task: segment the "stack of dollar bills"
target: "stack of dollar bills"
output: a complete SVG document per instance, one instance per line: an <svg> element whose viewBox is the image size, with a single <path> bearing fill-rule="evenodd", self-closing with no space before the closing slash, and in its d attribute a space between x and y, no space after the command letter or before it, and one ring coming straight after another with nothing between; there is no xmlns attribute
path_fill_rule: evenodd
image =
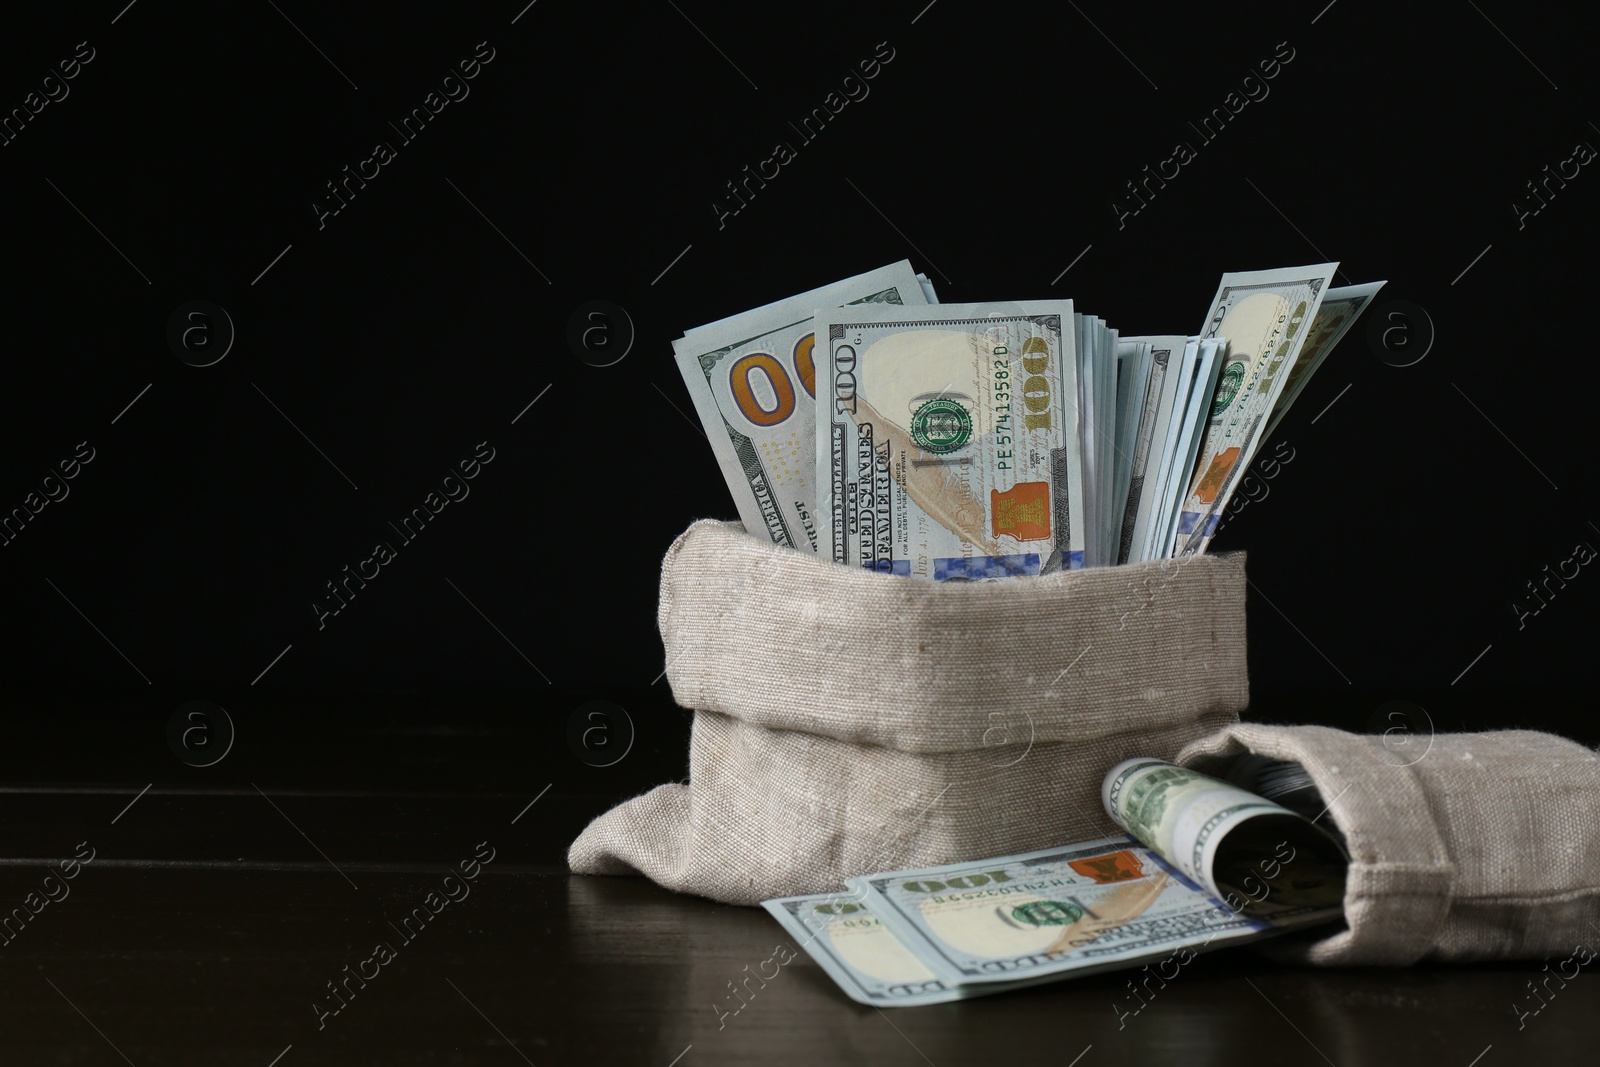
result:
<svg viewBox="0 0 1600 1067"><path fill-rule="evenodd" d="M1156 759L1132 759L1112 767L1101 788L1106 810L1131 836L1094 840L1024 854L850 878L840 893L771 899L762 903L852 999L874 1006L908 1006L936 1003L1106 970L1141 967L1162 986L1201 951L1292 931L1341 916L1347 857L1339 840L1311 819L1228 782ZM1135 1014L1144 1004L1135 991L1118 1015Z"/></svg>
<svg viewBox="0 0 1600 1067"><path fill-rule="evenodd" d="M680 369L748 532L851 566L934 579L982 579L1169 558L1204 551L1249 465L1318 367L1385 283L1330 288L1337 263L1225 275L1199 334L1125 337L1065 299L940 305L929 280L903 261L691 330L674 344Z"/></svg>

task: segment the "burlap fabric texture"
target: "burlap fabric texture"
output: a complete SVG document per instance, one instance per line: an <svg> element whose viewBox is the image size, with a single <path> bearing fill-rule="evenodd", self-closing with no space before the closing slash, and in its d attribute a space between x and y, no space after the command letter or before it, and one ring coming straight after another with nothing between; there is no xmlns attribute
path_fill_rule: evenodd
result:
<svg viewBox="0 0 1600 1067"><path fill-rule="evenodd" d="M1384 736L1358 735L1326 727L1234 724L1185 747L1176 761L1205 771L1221 770L1231 756L1246 752L1303 763L1328 806L1327 815L1343 833L1351 856L1345 895L1345 928L1261 943L1261 950L1288 962L1403 965L1425 959L1453 961L1564 956L1600 937L1600 755L1572 741L1546 733L1518 730L1407 737L1404 746L1386 744Z"/></svg>
<svg viewBox="0 0 1600 1067"><path fill-rule="evenodd" d="M1098 793L1105 770L1129 756L1173 757L1184 745L1236 721L1247 700L1244 555L1205 556L981 583L941 583L851 568L749 535L739 525L704 519L679 536L663 560L658 618L673 696L693 713L688 782L664 784L595 818L568 850L571 870L591 874L644 874L665 887L743 905L782 895L834 891L852 875L1018 852L1121 832L1104 814Z"/></svg>

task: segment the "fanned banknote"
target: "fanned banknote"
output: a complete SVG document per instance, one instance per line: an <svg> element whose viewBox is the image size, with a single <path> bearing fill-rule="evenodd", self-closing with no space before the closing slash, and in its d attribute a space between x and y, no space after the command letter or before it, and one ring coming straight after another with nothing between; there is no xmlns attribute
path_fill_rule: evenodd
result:
<svg viewBox="0 0 1600 1067"><path fill-rule="evenodd" d="M1138 562L1148 559L1152 528L1160 508L1161 489L1175 435L1183 417L1187 393L1183 368L1189 341L1181 335L1158 335L1147 338L1152 348L1151 386L1159 385L1159 395L1145 399L1155 404L1153 419L1148 426L1141 427L1141 443L1135 447L1141 454L1130 485L1129 513L1125 514L1123 536L1127 543L1126 549L1119 548L1119 562Z"/></svg>
<svg viewBox="0 0 1600 1067"><path fill-rule="evenodd" d="M754 534L855 567L938 580L986 580L1203 553L1253 458L1317 370L1385 283L1328 289L1337 264L1224 274L1201 337L1129 337L1064 300L938 306L931 281L903 261L691 330L674 344L678 365L746 528Z"/></svg>
<svg viewBox="0 0 1600 1067"><path fill-rule="evenodd" d="M852 303L924 305L931 290L905 260L695 329L673 344L679 367L747 531L764 531L775 543L817 552L820 520L815 490L815 370L812 318L815 308Z"/></svg>
<svg viewBox="0 0 1600 1067"><path fill-rule="evenodd" d="M1386 282L1380 282L1333 288L1326 294L1298 358L1289 372L1287 380L1261 437L1261 444L1271 437L1287 411L1306 386L1310 378L1369 305Z"/></svg>
<svg viewBox="0 0 1600 1067"><path fill-rule="evenodd" d="M949 304L920 308L864 305L816 311L817 340L825 345L818 367L817 477L828 500L824 554L850 567L943 580L1033 575L1083 564L1085 517L1077 414L1073 308L1070 301L1037 301L1006 304Z"/></svg>
<svg viewBox="0 0 1600 1067"><path fill-rule="evenodd" d="M1077 317L1078 376L1080 407L1080 452L1083 468L1085 529L1085 566L1103 566L1113 561L1114 550L1109 542L1114 532L1107 513L1111 505L1116 431L1116 331L1109 329L1103 319L1081 314Z"/></svg>
<svg viewBox="0 0 1600 1067"><path fill-rule="evenodd" d="M1185 337L1173 335L1159 335L1130 339L1149 350L1149 365L1145 390L1136 408L1138 420L1129 465L1129 484L1118 544L1117 564L1144 560L1144 533L1153 509L1166 434L1178 396L1178 375L1185 345Z"/></svg>
<svg viewBox="0 0 1600 1067"><path fill-rule="evenodd" d="M1228 359L1220 374L1206 434L1179 516L1174 554L1188 554L1203 551L1243 471L1247 468L1337 268L1337 262L1296 268L1225 274L1201 332L1203 338L1226 338L1230 344Z"/></svg>
<svg viewBox="0 0 1600 1067"><path fill-rule="evenodd" d="M1113 495L1107 518L1112 527L1109 536L1112 546L1110 564L1122 562L1122 533L1130 495L1137 440L1143 423L1148 395L1148 383L1153 367L1151 346L1144 341L1120 339L1117 345L1116 437L1113 470Z"/></svg>
<svg viewBox="0 0 1600 1067"><path fill-rule="evenodd" d="M1228 348L1226 339L1203 339L1196 342L1193 363L1193 376L1188 385L1187 399L1167 470L1168 476L1161 489L1161 509L1156 526L1152 528L1156 538L1150 552L1164 559L1173 540L1173 532L1180 520L1180 512L1188 485L1188 473L1194 469L1205 431L1207 414L1214 409L1214 395L1222 369L1227 363Z"/></svg>

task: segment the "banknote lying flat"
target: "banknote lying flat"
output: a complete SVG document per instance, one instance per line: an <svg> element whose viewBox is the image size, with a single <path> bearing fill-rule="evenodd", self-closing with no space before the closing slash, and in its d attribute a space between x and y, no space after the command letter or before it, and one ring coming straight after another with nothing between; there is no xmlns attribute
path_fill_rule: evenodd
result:
<svg viewBox="0 0 1600 1067"><path fill-rule="evenodd" d="M946 984L919 959L918 955L882 923L872 905L860 894L847 894L786 897L763 901L763 906L790 932L798 945L807 951L847 994L862 1004L908 1006L945 1002L968 995L958 986Z"/></svg>
<svg viewBox="0 0 1600 1067"><path fill-rule="evenodd" d="M998 992L1071 976L1128 967L1182 948L1196 948L1274 932L1271 923L1233 913L1165 869L1158 858L1130 838L1120 837L978 862L879 874L851 880L849 893L775 899L763 904L851 998L878 1006L915 1006Z"/></svg>
<svg viewBox="0 0 1600 1067"><path fill-rule="evenodd" d="M1137 759L1118 764L1106 777L1102 795L1109 814L1135 836L1105 838L1009 856L849 878L846 892L770 899L763 905L850 997L878 1007L932 1004L1106 970L1126 968L1272 935L1341 916L1347 858L1340 844L1308 819L1231 783L1159 760Z"/></svg>
<svg viewBox="0 0 1600 1067"><path fill-rule="evenodd" d="M1114 837L994 859L851 878L847 893L770 899L763 904L853 1000L878 1006L916 1006L999 992L1080 975L1139 966L1183 950L1201 952L1230 943L1271 936L1304 923L1337 917L1341 909L1298 909L1283 915L1257 914L1212 895L1131 837Z"/></svg>

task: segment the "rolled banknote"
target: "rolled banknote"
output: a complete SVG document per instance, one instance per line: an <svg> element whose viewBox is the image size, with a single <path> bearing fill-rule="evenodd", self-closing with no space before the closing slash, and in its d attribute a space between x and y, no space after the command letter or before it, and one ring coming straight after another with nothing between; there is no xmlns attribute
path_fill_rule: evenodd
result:
<svg viewBox="0 0 1600 1067"><path fill-rule="evenodd" d="M943 580L1030 575L1083 565L1085 520L1071 301L1034 301L1008 304L948 304L922 308L864 305L816 311L817 339L825 347L818 361L817 477L829 502L824 554L838 562L875 571Z"/></svg>
<svg viewBox="0 0 1600 1067"><path fill-rule="evenodd" d="M765 532L775 543L817 552L820 521L815 482L815 371L812 317L816 307L850 303L926 304L932 289L903 261L694 329L674 343L676 357L699 418L734 497L741 521L751 533Z"/></svg>
<svg viewBox="0 0 1600 1067"><path fill-rule="evenodd" d="M1201 332L1203 338L1226 338L1230 343L1228 359L1220 374L1199 458L1179 509L1174 554L1203 552L1239 478L1249 464L1338 266L1335 262L1296 268L1225 274Z"/></svg>
<svg viewBox="0 0 1600 1067"><path fill-rule="evenodd" d="M1344 895L1344 875L1349 861L1339 843L1308 818L1228 782L1158 759L1134 758L1115 765L1103 780L1102 799L1108 816L1185 875L1231 907L1247 915L1269 918L1276 925L1322 920L1340 912Z"/></svg>

